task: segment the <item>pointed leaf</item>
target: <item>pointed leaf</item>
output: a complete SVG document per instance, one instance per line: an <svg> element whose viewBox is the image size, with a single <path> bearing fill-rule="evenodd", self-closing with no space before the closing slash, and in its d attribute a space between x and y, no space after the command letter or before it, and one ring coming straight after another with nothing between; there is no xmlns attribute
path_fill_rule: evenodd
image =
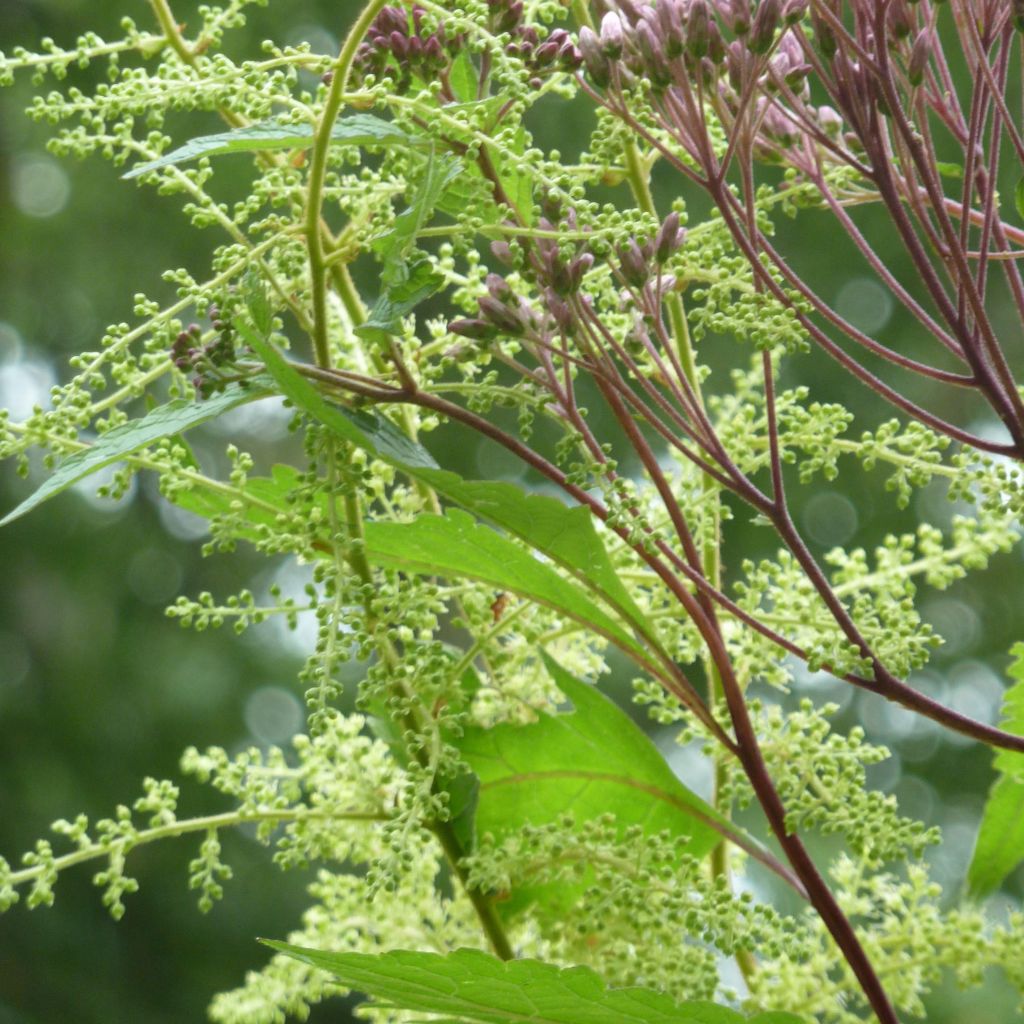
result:
<svg viewBox="0 0 1024 1024"><path fill-rule="evenodd" d="M196 138L167 154L133 168L121 177L127 179L134 178L153 170L206 156L279 149L300 149L312 146L314 139L314 125L288 123L277 120L268 120L239 129ZM366 113L357 113L336 120L331 133L332 141L346 144L369 146L403 146L420 145L420 141L391 123Z"/></svg>
<svg viewBox="0 0 1024 1024"><path fill-rule="evenodd" d="M152 410L141 418L115 428L102 435L88 448L65 459L53 474L30 496L0 521L0 526L6 525L83 478L163 438L173 436L214 418L240 405L270 395L266 379L244 383L233 383L210 398L202 401L176 399Z"/></svg>
<svg viewBox="0 0 1024 1024"><path fill-rule="evenodd" d="M660 752L631 718L595 687L580 682L545 654L544 662L560 690L573 705L573 712L542 716L530 725L503 724L490 728L469 727L454 743L481 782L475 824L477 837L489 833L498 839L529 824L537 826L558 821L568 813L579 823L612 813L620 830L639 825L648 835L664 831L691 838L687 850L699 858L714 849L724 835L776 870L782 868L758 842L719 813L676 777ZM571 906L587 884L582 881L578 886L536 887L516 893L500 907L511 916L537 900L556 913Z"/></svg>
<svg viewBox="0 0 1024 1024"><path fill-rule="evenodd" d="M415 191L414 197L408 209L398 216L390 230L372 241L371 245L381 258L384 265L383 278L386 283L400 283L405 279L404 266L401 262L411 249L420 231L427 225L444 193L463 171L463 163L446 155L437 160L431 150L425 163L422 177Z"/></svg>
<svg viewBox="0 0 1024 1024"><path fill-rule="evenodd" d="M378 343L401 333L403 318L422 302L438 291L445 283L445 277L436 271L429 257L421 256L403 266L402 272L395 276L401 279L388 283L372 309L366 321L353 330L356 335Z"/></svg>
<svg viewBox="0 0 1024 1024"><path fill-rule="evenodd" d="M331 953L263 940L271 948L334 975L346 986L372 995L380 1007L425 1013L451 1015L452 1019L477 1024L743 1024L748 1019L731 1009L706 1001L678 1003L670 997L647 987L608 988L597 973L586 967L563 968L537 960L525 959L504 962L479 950L461 949L445 955L397 950L375 955L360 953ZM776 1013L756 1016L749 1024L801 1024L799 1017Z"/></svg>
<svg viewBox="0 0 1024 1024"><path fill-rule="evenodd" d="M1024 860L1024 754L1008 750L998 750L993 764L1000 774L991 789L984 808L974 851L967 875L968 892L979 899L998 889L1007 876ZM1024 736L1024 643L1018 643L1010 651L1016 657L1008 672L1017 681L1004 694L1001 728L1010 733Z"/></svg>
<svg viewBox="0 0 1024 1024"><path fill-rule="evenodd" d="M254 336L244 324L237 325L245 340L254 348L281 389L294 404L341 436L436 490L439 494L470 512L511 533L578 576L636 626L645 623L645 617L617 575L589 512L581 506L569 508L553 497L528 494L510 483L487 481L467 481L452 472L440 468L426 449L407 438L392 422L376 414L342 408L327 401L312 383L303 378L272 344Z"/></svg>
<svg viewBox="0 0 1024 1024"><path fill-rule="evenodd" d="M619 624L594 604L583 589L509 540L487 527L476 524L472 517L457 509L452 509L445 516L421 515L408 523L370 522L365 527L366 553L371 562L400 569L406 572L481 580L499 589L513 592L554 609L605 637L643 663L647 662L646 652Z"/></svg>

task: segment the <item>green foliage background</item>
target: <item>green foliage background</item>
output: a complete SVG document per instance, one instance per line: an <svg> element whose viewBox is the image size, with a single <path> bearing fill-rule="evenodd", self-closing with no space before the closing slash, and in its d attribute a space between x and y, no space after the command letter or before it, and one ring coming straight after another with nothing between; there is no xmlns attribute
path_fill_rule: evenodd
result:
<svg viewBox="0 0 1024 1024"><path fill-rule="evenodd" d="M119 506L98 501L87 491L65 495L0 533L0 851L9 856L29 847L54 818L82 810L97 818L138 794L143 775L174 776L179 755L188 744L237 747L286 739L274 733L302 720L295 674L301 656L288 638L264 628L237 640L230 632L182 633L162 612L178 593L229 592L258 582L266 567L243 552L202 561L194 534L144 482ZM245 836L233 836L226 854L236 871L225 901L204 918L185 887L186 865L195 852L188 843L158 845L133 853L133 872L142 884L121 924L110 921L84 869L63 880L54 912L17 910L0 920L0 1024L155 1024L201 1020L211 994L239 983L245 969L265 957L254 936L282 937L296 921L306 877L273 869L263 849ZM45 154L46 129L22 116L32 88L21 82L0 94L0 405L15 403L65 375L67 357L93 343L106 324L131 318L131 294L144 288L154 299L171 295L158 276L167 267L205 268L210 240L188 229L173 200L161 200L98 160L71 167ZM946 839L935 875L954 893L966 867L980 805L991 778L988 755L953 741L949 734L836 684L828 695L846 704L838 728L862 718L871 739L891 745L898 755L875 769L875 782L899 795L904 812L943 827ZM1021 574L1020 547L977 576L925 601L925 613L949 642L934 658L926 685L964 711L994 721L1010 645L1024 638L1021 611L1008 602L999 579ZM829 488L793 488L805 528L821 549L854 538L866 549L910 525L913 514L896 515L877 475L850 468ZM5 0L0 6L0 50L51 36L64 43L88 28L112 36L123 12L145 24L143 5L113 0ZM828 219L811 214L794 227L798 268L812 276L826 297L844 295L851 316L884 317L886 295L848 274L853 264ZM359 4L294 0L253 11L249 27L228 45L253 53L264 35L331 51ZM792 363L786 385L812 380L818 401L839 396L871 425L888 416L857 384L813 354ZM432 435L431 446L447 446L444 465L472 476L494 471L495 456L449 430ZM1012 997L995 978L983 1008L973 996L969 1018L977 1024L1013 1022ZM721 375L747 355L729 339L708 339L700 355ZM564 113L534 126L539 142L571 150ZM952 991L935 997L928 1021L962 1021L965 1009ZM0 468L0 509L6 511L28 492L7 464ZM248 447L288 444L281 421L253 425ZM896 311L886 327L910 355L922 341ZM219 127L192 119L168 124L182 141ZM217 808L216 796L191 788L182 804L197 813ZM348 1020L347 1008L335 1001L313 1010L313 1021ZM221 459L225 439L211 430L199 447L204 458ZM749 527L748 551L775 549L770 537ZM997 900L1024 897L1024 868ZM938 491L928 488L917 497L948 515ZM699 219L702 201L693 196L690 218ZM827 683L809 682L817 701Z"/></svg>

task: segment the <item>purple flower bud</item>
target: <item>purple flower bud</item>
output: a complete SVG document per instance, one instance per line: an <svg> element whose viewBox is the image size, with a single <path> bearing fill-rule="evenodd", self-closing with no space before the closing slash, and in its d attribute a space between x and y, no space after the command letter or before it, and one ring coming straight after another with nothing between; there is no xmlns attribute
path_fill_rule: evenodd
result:
<svg viewBox="0 0 1024 1024"><path fill-rule="evenodd" d="M484 318L500 330L513 336L518 336L522 334L525 326L521 315L516 311L489 295L484 295L478 301L479 309Z"/></svg>
<svg viewBox="0 0 1024 1024"><path fill-rule="evenodd" d="M492 340L498 333L498 327L481 319L460 319L448 323L448 329L451 333L474 340Z"/></svg>
<svg viewBox="0 0 1024 1024"><path fill-rule="evenodd" d="M657 264L662 265L668 260L670 256L680 248L685 239L685 230L681 228L679 214L675 210L668 215L656 234L653 245L654 249L654 258Z"/></svg>
<svg viewBox="0 0 1024 1024"><path fill-rule="evenodd" d="M619 259L621 273L627 282L634 287L642 287L650 277L650 270L643 252L635 239L631 239L628 245L619 250L617 254Z"/></svg>
<svg viewBox="0 0 1024 1024"><path fill-rule="evenodd" d="M727 24L736 36L743 37L751 28L750 6L750 0L719 0L719 8Z"/></svg>
<svg viewBox="0 0 1024 1024"><path fill-rule="evenodd" d="M687 22L687 28L686 49L692 57L699 59L707 55L710 45L711 17L705 0L693 0Z"/></svg>
<svg viewBox="0 0 1024 1024"><path fill-rule="evenodd" d="M782 15L783 22L788 26L794 25L803 19L809 7L809 0L786 0L783 8Z"/></svg>
<svg viewBox="0 0 1024 1024"><path fill-rule="evenodd" d="M756 11L747 42L748 49L754 54L763 55L771 49L779 25L781 14L781 5L780 0L762 0Z"/></svg>
<svg viewBox="0 0 1024 1024"><path fill-rule="evenodd" d="M838 138L841 133L843 125L843 120L841 116L833 107L825 105L818 108L817 113L818 124L825 134L833 138Z"/></svg>
<svg viewBox="0 0 1024 1024"><path fill-rule="evenodd" d="M395 31L390 34L388 38L389 48L396 59L400 62L404 60L408 55L410 51L410 41L409 37L402 33Z"/></svg>
<svg viewBox="0 0 1024 1024"><path fill-rule="evenodd" d="M570 292L574 293L579 290L586 272L594 265L594 258L591 253L587 252L581 254L570 262L567 269L569 281L569 288Z"/></svg>
<svg viewBox="0 0 1024 1024"><path fill-rule="evenodd" d="M444 68L447 64L447 58L444 52L440 39L435 35L431 35L424 45L424 57L431 65L439 69Z"/></svg>
<svg viewBox="0 0 1024 1024"><path fill-rule="evenodd" d="M542 299L547 310L563 333L571 334L574 326L574 317L571 309L561 296L549 287L542 292Z"/></svg>
<svg viewBox="0 0 1024 1024"><path fill-rule="evenodd" d="M505 302L512 298L514 293L505 278L495 273L489 273L486 278L485 281L489 294L498 301Z"/></svg>
<svg viewBox="0 0 1024 1024"><path fill-rule="evenodd" d="M644 63L644 70L651 81L656 87L663 88L671 83L672 77L667 65L665 51L654 30L647 21L640 21L635 30L634 37Z"/></svg>
<svg viewBox="0 0 1024 1024"><path fill-rule="evenodd" d="M657 10L660 33L663 42L665 58L672 60L680 56L685 51L684 35L682 11L677 0L660 0Z"/></svg>
<svg viewBox="0 0 1024 1024"><path fill-rule="evenodd" d="M585 67L590 78L597 87L603 89L609 85L611 78L611 67L601 48L597 35L587 26L580 28L579 37L579 45Z"/></svg>
<svg viewBox="0 0 1024 1024"><path fill-rule="evenodd" d="M622 23L617 13L610 11L602 19L600 27L600 45L605 55L613 60L621 56L624 44L624 31Z"/></svg>
<svg viewBox="0 0 1024 1024"><path fill-rule="evenodd" d="M511 247L507 242L499 240L491 243L490 248L492 254L502 264L510 268L515 267L516 263Z"/></svg>
<svg viewBox="0 0 1024 1024"><path fill-rule="evenodd" d="M930 28L924 28L918 34L913 43L907 67L907 77L910 84L916 87L922 83L926 67L931 56L932 45L931 32Z"/></svg>
<svg viewBox="0 0 1024 1024"><path fill-rule="evenodd" d="M886 13L886 23L888 31L898 40L906 39L914 29L914 17L909 5L905 0L890 0L889 6Z"/></svg>
<svg viewBox="0 0 1024 1024"><path fill-rule="evenodd" d="M811 8L811 22L818 51L826 61L831 61L838 49L838 44L836 36L831 26L818 12L816 7Z"/></svg>

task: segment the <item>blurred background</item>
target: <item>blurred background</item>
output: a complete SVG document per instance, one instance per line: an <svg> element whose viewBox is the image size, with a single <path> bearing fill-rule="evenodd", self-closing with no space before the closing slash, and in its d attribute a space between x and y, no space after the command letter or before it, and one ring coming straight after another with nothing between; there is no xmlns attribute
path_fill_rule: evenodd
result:
<svg viewBox="0 0 1024 1024"><path fill-rule="evenodd" d="M246 552L201 559L202 527L160 499L151 479L141 478L120 503L99 500L88 486L75 489L0 532L0 852L14 864L57 817L102 817L139 795L143 776L176 777L179 754L189 744L237 747L285 742L304 719L297 673L306 645L305 637L264 626L238 639L229 631L184 634L163 612L176 595L208 590L221 597L249 585L259 597L274 579L299 592L304 578L289 565L272 565ZM266 959L254 936L282 937L299 919L308 875L279 872L249 836L225 836L226 858L236 871L223 902L203 916L185 885L194 842L161 843L132 853L128 871L142 883L120 924L110 921L86 867L61 877L55 909L28 912L22 904L0 918L0 1024L162 1024L202 1020L211 994L239 984L246 970ZM49 132L22 115L34 91L25 77L0 94L0 403L18 419L66 376L69 356L96 345L106 324L132 320L132 295L140 290L161 301L173 296L159 274L172 266L203 274L216 238L189 229L176 199L160 199L97 158L78 164L53 158L44 149ZM982 801L991 779L989 755L926 722L826 679L804 675L787 701L810 695L842 704L839 729L862 720L872 740L890 745L895 755L872 770L875 785L898 796L905 813L943 827L946 842L931 854L936 878L955 899L967 864ZM921 608L947 642L916 683L960 710L988 721L997 718L1010 645L1024 638L1024 616L1004 580L1021 578L1018 548L944 593L922 592ZM871 548L887 533L912 529L919 516L945 525L953 512L938 486L923 489L907 512L896 513L881 473L866 474L850 463L833 484L791 488L801 524L818 552L838 544ZM782 227L783 247L846 318L921 357L928 343L878 283L845 253L828 216L811 214ZM0 50L51 36L65 46L89 28L111 39L126 12L146 27L149 8L136 0L4 0L0 5ZM252 11L250 25L230 42L233 54L254 54L265 36L331 53L359 4L296 0ZM194 437L204 464L222 467L227 440L272 454L283 444L285 418L273 404L250 408ZM812 354L787 366L785 386L813 380L817 400L841 399L861 416L854 430L869 429L892 414L824 358ZM931 1000L928 1021L1003 1024L1023 1021L1002 978L991 977L985 990L962 995L948 985ZM443 463L473 477L495 462L468 438L441 431L430 442ZM775 551L771 538L741 511L733 528L729 565ZM700 356L714 368L711 387L722 387L731 366L744 365L750 353L728 339L707 339ZM590 122L583 106L576 118L546 119L542 109L532 124L539 142L572 152L567 126L578 123L578 147ZM709 783L695 752L674 747L669 734L655 736L688 784L701 791ZM7 464L0 467L0 510L12 508L32 487ZM186 784L180 806L183 817L224 807L214 793ZM995 901L997 917L1024 897L1024 871L1018 871ZM679 187L678 179L660 167L655 178L663 210ZM350 1020L346 1004L336 1002L313 1010L313 1022ZM960 422L971 422L972 411L959 406L944 411ZM685 194L695 221L705 207L700 196ZM861 220L869 233L885 223L868 211ZM183 1L174 11L186 24L195 9ZM610 683L628 703L625 679Z"/></svg>

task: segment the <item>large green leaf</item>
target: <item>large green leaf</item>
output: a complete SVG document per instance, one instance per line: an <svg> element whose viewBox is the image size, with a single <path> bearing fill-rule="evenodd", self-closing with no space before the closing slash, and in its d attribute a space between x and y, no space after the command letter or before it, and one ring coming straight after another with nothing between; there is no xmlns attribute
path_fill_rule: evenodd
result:
<svg viewBox="0 0 1024 1024"><path fill-rule="evenodd" d="M215 156L230 153L280 149L300 149L312 146L314 139L314 125L269 120L238 129L196 138L157 159L134 167L122 176L127 179L137 177L152 170L189 161L204 156ZM369 146L420 145L420 141L393 124L366 113L356 113L336 120L331 133L332 141L345 144Z"/></svg>
<svg viewBox="0 0 1024 1024"><path fill-rule="evenodd" d="M326 400L315 387L298 372L271 343L253 335L244 324L238 324L243 336L259 355L285 395L297 406L347 441L361 447L437 491L443 497L516 536L558 564L572 572L637 627L645 623L644 616L617 575L589 512L581 506L569 508L553 497L529 494L509 483L489 481L467 481L456 474L440 468L426 449L408 439L393 423L375 414L344 409Z"/></svg>
<svg viewBox="0 0 1024 1024"><path fill-rule="evenodd" d="M408 208L396 217L394 224L386 233L374 239L370 245L380 257L384 267L383 278L388 283L401 279L404 273L398 269L413 246L418 235L430 220L442 196L463 171L465 165L448 155L436 158L432 150L424 163L422 175L414 191L413 199Z"/></svg>
<svg viewBox="0 0 1024 1024"><path fill-rule="evenodd" d="M412 573L476 579L546 605L605 637L643 663L648 661L646 652L621 625L593 603L586 591L508 539L488 527L476 523L473 517L458 509L451 509L445 516L421 515L410 522L370 522L365 525L365 551L371 562Z"/></svg>
<svg viewBox="0 0 1024 1024"><path fill-rule="evenodd" d="M1024 858L1024 783L1007 776L1001 776L994 783L987 798L967 877L968 888L973 897L982 898L995 891Z"/></svg>
<svg viewBox="0 0 1024 1024"><path fill-rule="evenodd" d="M345 986L371 995L379 1006L415 1012L449 1015L449 1020L474 1024L743 1024L749 1020L734 1010L706 1001L678 1003L668 996L647 987L609 988L597 973L586 967L561 968L553 964L527 959L504 962L479 950L460 949L446 955L398 950L377 954L326 952L265 940L269 947L337 977ZM750 1017L749 1024L802 1024L799 1016L775 1012Z"/></svg>
<svg viewBox="0 0 1024 1024"><path fill-rule="evenodd" d="M994 766L1000 774L992 787L985 805L974 851L967 875L968 890L976 897L983 897L996 890L1024 858L1024 754L1008 750L1000 750L995 757ZM1008 673L1017 681L1005 692L1001 727L1008 732L1024 736L1024 643L1018 643L1010 650L1015 659Z"/></svg>
<svg viewBox="0 0 1024 1024"><path fill-rule="evenodd" d="M33 494L0 520L0 527L18 518L85 477L163 438L173 436L214 418L244 403L272 394L265 379L243 383L233 383L210 398L200 401L177 399L153 409L143 417L113 429L102 435L88 448L65 459L58 468Z"/></svg>
<svg viewBox="0 0 1024 1024"><path fill-rule="evenodd" d="M545 654L544 661L558 687L573 705L573 712L544 715L529 725L502 724L491 728L470 727L453 741L480 781L475 827L477 837L489 833L498 839L529 824L537 826L559 821L569 813L578 823L612 813L620 830L639 825L648 835L663 832L689 837L688 852L701 858L726 837L774 869L787 873L758 842L715 810L677 778L657 748L629 716L594 687L580 682ZM513 914L538 900L555 912L572 904L586 885L541 887L515 893L501 905L504 913Z"/></svg>

